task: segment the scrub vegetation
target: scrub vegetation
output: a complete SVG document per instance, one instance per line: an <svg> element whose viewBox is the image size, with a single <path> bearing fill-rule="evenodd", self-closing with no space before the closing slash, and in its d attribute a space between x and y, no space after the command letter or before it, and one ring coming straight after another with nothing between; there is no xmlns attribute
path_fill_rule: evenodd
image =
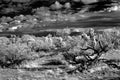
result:
<svg viewBox="0 0 120 80"><path fill-rule="evenodd" d="M68 75L75 74L85 74L87 71L87 78L91 79L89 74L93 74L99 71L99 73L97 76L93 76L93 78L94 78L100 75L104 70L105 72L104 73L108 76L106 77L110 77L109 74L115 75L120 75L116 72L115 74L112 73L116 70L119 71L120 66L119 65L119 56L115 58L107 58L111 52L115 52L114 56L120 53L116 53L116 50L119 50L120 46L119 44L120 36L119 30L115 29L111 31L107 30L108 31L94 31L94 29L86 29L83 31L77 32L75 33L80 33L79 34L70 36L70 34L74 33L76 32L75 31L70 30L69 33L69 34L67 34L63 32L61 36L60 34L59 37L57 32L57 34L53 36L50 34L47 36L40 37L38 36L30 35L26 35L18 36L12 35L9 37L0 37L0 64L1 68L3 68L7 69L7 68L20 70L27 71L43 71L43 72L47 70L49 74L55 75L54 72L58 70L58 74L60 75L61 74L59 73ZM103 76L101 76L102 79L106 78ZM106 56L104 55L108 55L107 57L103 57L101 56ZM109 72L110 71L110 73L107 73L106 68ZM112 70L111 72L110 70L111 68Z"/></svg>
<svg viewBox="0 0 120 80"><path fill-rule="evenodd" d="M0 80L120 80L120 43L119 12L120 8L119 4L119 0L0 0Z"/></svg>

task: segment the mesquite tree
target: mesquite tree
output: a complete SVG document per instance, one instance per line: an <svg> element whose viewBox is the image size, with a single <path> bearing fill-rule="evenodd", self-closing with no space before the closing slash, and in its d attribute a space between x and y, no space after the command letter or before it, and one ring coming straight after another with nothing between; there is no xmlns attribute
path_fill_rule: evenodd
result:
<svg viewBox="0 0 120 80"><path fill-rule="evenodd" d="M111 42L113 41L108 38L110 35L108 37L105 33L104 35L104 31L102 34L97 33L99 34L95 34L94 30L89 30L89 32L88 33L83 35L84 37L83 38L85 41L85 48L79 48L84 52L82 53L89 63L88 62L87 66L91 65L97 61L101 56L101 55L106 53L108 51L113 48L114 43Z"/></svg>
<svg viewBox="0 0 120 80"><path fill-rule="evenodd" d="M77 45L73 44L75 45L71 45L73 46L63 54L65 58L68 62L70 64L75 65L77 66L73 69L75 70L69 71L72 72L76 70L83 71L85 69L87 69L98 61L101 56L102 55L109 51L109 50L113 49L113 48L115 45L115 43L117 39L117 36L116 39L114 39L116 35L117 34L107 34L107 33L103 31L102 33L95 33L93 29L89 29L87 32L83 32L81 36L80 36L81 38L77 41L73 40L77 43L75 44ZM77 52L69 52L69 50L75 47L76 46L77 46L79 47L79 51Z"/></svg>

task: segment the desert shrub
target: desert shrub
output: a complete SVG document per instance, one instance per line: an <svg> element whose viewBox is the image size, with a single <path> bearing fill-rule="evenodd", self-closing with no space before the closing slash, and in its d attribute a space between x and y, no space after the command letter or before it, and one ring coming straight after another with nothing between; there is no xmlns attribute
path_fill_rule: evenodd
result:
<svg viewBox="0 0 120 80"><path fill-rule="evenodd" d="M35 37L30 35L23 35L21 38L22 41L28 43L30 41L35 41Z"/></svg>
<svg viewBox="0 0 120 80"><path fill-rule="evenodd" d="M49 51L54 48L56 47L54 46L52 37L39 37L34 40L36 41L32 41L28 43L28 45L32 50L37 52L42 51L46 51L44 52Z"/></svg>
<svg viewBox="0 0 120 80"><path fill-rule="evenodd" d="M116 46L115 44L118 38L115 33L113 36L113 33L109 34L108 34L105 32L101 33L103 34L97 33L95 33L93 29L89 29L88 31L81 33L83 34L78 36L77 35L78 39L76 37L76 39L72 37L71 37L76 45L74 46L70 46L72 47L68 49L70 50L66 50L63 54L63 55L65 59L65 61L66 59L68 63L74 65L80 64L82 66L76 67L79 68L74 70L77 70L81 68L79 67L82 67L80 71L86 69L94 64L96 64L100 57L108 51L115 48L113 47ZM77 48L77 51L74 51L74 49L76 50ZM71 40L69 41L71 42ZM69 43L71 44L73 43Z"/></svg>
<svg viewBox="0 0 120 80"><path fill-rule="evenodd" d="M28 35L24 35L23 37L22 35L22 39L23 43L27 43L28 47L32 49L31 50L36 52L45 51L45 52L48 51L53 50L60 46L62 41L62 38L58 37L47 36L45 37L37 37Z"/></svg>
<svg viewBox="0 0 120 80"><path fill-rule="evenodd" d="M108 32L104 32L104 36L108 39L107 42L109 39L109 43L110 42L114 45L113 48L115 49L119 49L120 47L120 31L116 29L111 30L113 31Z"/></svg>
<svg viewBox="0 0 120 80"><path fill-rule="evenodd" d="M6 45L10 44L10 40L8 38L4 37L0 37L0 44L5 45Z"/></svg>
<svg viewBox="0 0 120 80"><path fill-rule="evenodd" d="M0 66L5 67L9 67L15 65L13 66L21 64L22 61L26 60L31 59L32 55L31 53L30 55L30 50L26 44L11 44L7 46L1 45L0 46Z"/></svg>
<svg viewBox="0 0 120 80"><path fill-rule="evenodd" d="M88 30L81 32L81 34L76 36L72 36L66 35L59 37L53 37L49 35L50 36L42 37L37 37L30 35L24 35L20 38L16 38L15 36L16 41L12 42L13 38L0 37L0 65L3 66L8 67L12 65L17 65L26 60L33 59L38 55L41 56L45 56L50 54L54 54L54 53L64 57L65 58L61 58L65 60L62 60L66 62L70 65L75 65L73 66L81 65L75 68L77 69L74 70L78 70L79 69L80 71L86 69L97 62L101 56L102 55L106 53L108 51L114 49L119 49L120 47L120 37L119 31L114 30L110 32L104 31L101 33L97 33L92 29L88 29ZM57 58L56 59L57 61Z"/></svg>
<svg viewBox="0 0 120 80"><path fill-rule="evenodd" d="M95 63L99 58L102 54L104 54L111 49L113 49L114 44L113 44L111 39L111 35L106 35L102 33L103 34L97 33L97 34L92 30L90 30L88 34L87 32L86 35L87 33L90 38L86 41L87 45L86 43L86 48L83 49L82 47L81 50L83 50L84 53L86 53L86 50L92 50L92 54L85 54L85 56L89 58L90 59L87 59L91 61L90 65L91 63Z"/></svg>

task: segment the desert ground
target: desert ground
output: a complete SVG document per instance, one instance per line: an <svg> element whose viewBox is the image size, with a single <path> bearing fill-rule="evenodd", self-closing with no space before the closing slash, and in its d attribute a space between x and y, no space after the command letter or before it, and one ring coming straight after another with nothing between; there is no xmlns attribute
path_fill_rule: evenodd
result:
<svg viewBox="0 0 120 80"><path fill-rule="evenodd" d="M119 80L120 78L120 20L120 5L119 0L62 0L1 0L0 3L0 80Z"/></svg>

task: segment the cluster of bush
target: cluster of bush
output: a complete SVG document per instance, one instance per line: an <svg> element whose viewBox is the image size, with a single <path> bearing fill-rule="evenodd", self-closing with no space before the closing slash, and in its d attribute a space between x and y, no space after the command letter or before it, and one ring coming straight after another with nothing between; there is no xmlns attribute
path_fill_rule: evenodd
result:
<svg viewBox="0 0 120 80"><path fill-rule="evenodd" d="M102 1L103 3L98 4L87 5L86 7L80 3L83 2L85 4L90 3L99 2L99 0L67 0L51 0L53 1L48 0L44 1L45 0L26 0L26 2L25 1L17 0L2 0L0 7L0 14L4 14L5 12L5 15L0 15L0 32L7 31L13 31L21 29L22 30L27 27L33 28L34 27L41 27L45 26L50 23L48 22L63 21L74 21L82 18L78 15L81 13L83 13L90 10L98 10L99 12L98 8L100 8L100 10L105 7L106 9L106 3L109 7L112 6L111 3L109 3L109 0L103 0ZM110 8L109 12L110 11L112 11L111 9L113 9L114 12L119 7L115 6L117 7ZM45 3L49 4L46 2L50 2L50 5L48 6L44 6L44 2ZM76 8L74 9L72 8L76 6ZM78 7L79 11L75 11L77 10ZM110 2L115 2L113 1L112 1L110 0ZM36 5L38 6L34 7L32 7ZM96 6L97 6L96 9L94 6ZM29 4L30 6L26 5ZM27 1L29 3L26 3ZM42 1L43 3L43 4L41 3ZM7 6L7 7L4 6L8 5ZM92 8L92 5L95 5L93 6ZM104 5L101 5L102 4ZM24 13L21 13L22 12ZM76 13L77 12L79 13ZM27 15L28 14L30 15ZM8 16L10 17L7 17Z"/></svg>
<svg viewBox="0 0 120 80"><path fill-rule="evenodd" d="M58 37L49 35L45 37L37 37L30 35L23 35L22 37L14 36L8 37L10 38L4 37L0 37L0 66L3 67L14 67L18 66L22 64L22 62L32 60L38 59L42 57L53 55L61 55L62 57L58 61L62 63L66 62L65 65L70 65L75 66L74 69L67 71L70 72L75 72L73 71L78 70L80 71L86 69L97 62L101 56L110 50L115 49L119 49L120 47L120 34L118 30L106 31L101 32L103 33L97 33L92 29L88 29L90 30L83 31L82 34L76 36L72 35L74 36L65 35L61 36ZM59 58L55 58L51 61L55 61Z"/></svg>
<svg viewBox="0 0 120 80"><path fill-rule="evenodd" d="M57 11L59 12L54 11L56 12L52 12L48 9L50 8L44 7L39 7L41 8L33 9L32 13L33 11L34 15L21 15L23 14L16 16L12 17L2 16L0 19L0 32L11 31L17 31L21 30L19 29L24 30L24 28L28 28L31 29L29 28L43 27L49 25L49 23L53 22L62 21L74 21L79 19L83 16L79 16L79 12L77 15L77 13L74 15L70 14L72 13L68 14L63 14L63 12L61 12Z"/></svg>

